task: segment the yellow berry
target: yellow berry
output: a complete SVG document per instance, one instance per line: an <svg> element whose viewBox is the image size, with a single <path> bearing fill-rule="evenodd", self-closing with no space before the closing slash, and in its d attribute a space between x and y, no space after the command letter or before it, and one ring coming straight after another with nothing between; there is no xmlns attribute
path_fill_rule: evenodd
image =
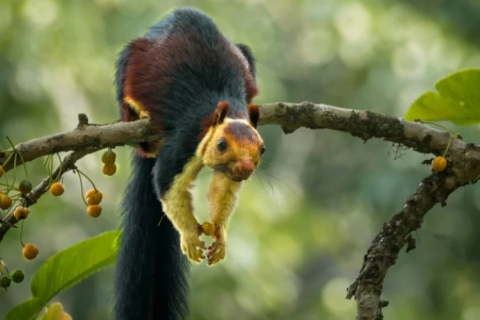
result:
<svg viewBox="0 0 480 320"><path fill-rule="evenodd" d="M432 162L432 167L436 172L440 172L444 171L447 165L447 161L444 157L440 156L437 156Z"/></svg>
<svg viewBox="0 0 480 320"><path fill-rule="evenodd" d="M34 244L28 243L23 247L22 251L23 255L26 259L31 260L35 258L38 255L39 251L37 247Z"/></svg>
<svg viewBox="0 0 480 320"><path fill-rule="evenodd" d="M215 227L212 223L206 222L205 221L202 225L202 231L205 235L210 236L212 236L213 235L215 231Z"/></svg>
<svg viewBox="0 0 480 320"><path fill-rule="evenodd" d="M15 207L14 215L17 220L21 220L26 219L30 212L30 211L28 208L20 206L19 205L16 209Z"/></svg>
<svg viewBox="0 0 480 320"><path fill-rule="evenodd" d="M0 165L0 179L4 174L5 173L3 167Z"/></svg>
<svg viewBox="0 0 480 320"><path fill-rule="evenodd" d="M92 189L86 193L86 200L88 205L96 205L100 204L103 198L103 194L99 191L94 189Z"/></svg>
<svg viewBox="0 0 480 320"><path fill-rule="evenodd" d="M53 183L50 188L50 191L53 196L59 196L63 194L64 192L64 187L62 183L58 182L54 183Z"/></svg>
<svg viewBox="0 0 480 320"><path fill-rule="evenodd" d="M19 207L15 208L14 213L14 217L18 220L22 220L24 218L23 215L23 207L21 206L17 206Z"/></svg>
<svg viewBox="0 0 480 320"><path fill-rule="evenodd" d="M117 167L115 163L111 163L113 164L104 164L102 168L103 175L104 174L108 176L112 176L116 173Z"/></svg>
<svg viewBox="0 0 480 320"><path fill-rule="evenodd" d="M6 194L0 194L0 208L5 210L6 209L10 208L10 207L12 204L12 199Z"/></svg>
<svg viewBox="0 0 480 320"><path fill-rule="evenodd" d="M98 192L98 190L94 189L92 189L86 192L88 193L85 194L85 198L87 198Z"/></svg>
<svg viewBox="0 0 480 320"><path fill-rule="evenodd" d="M102 161L103 163L108 165L109 164L114 164L116 159L116 155L112 150L108 150L104 152L102 156Z"/></svg>
<svg viewBox="0 0 480 320"><path fill-rule="evenodd" d="M99 205L89 205L87 209L87 213L92 217L96 218L100 215L102 211L102 207Z"/></svg>

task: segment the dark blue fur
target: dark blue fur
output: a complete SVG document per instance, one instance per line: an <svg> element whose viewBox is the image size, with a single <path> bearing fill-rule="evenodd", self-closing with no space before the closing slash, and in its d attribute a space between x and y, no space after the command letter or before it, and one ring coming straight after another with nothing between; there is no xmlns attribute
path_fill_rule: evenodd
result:
<svg viewBox="0 0 480 320"><path fill-rule="evenodd" d="M242 65L232 59L227 59L227 46L217 46L221 35L215 23L207 16L196 9L187 8L175 11L149 30L146 37L150 38L181 37L186 32L197 35L196 39L190 39L191 45L182 50L178 55L188 55L187 63L178 63L172 60L172 75L174 79L168 89L168 94L161 99L167 108L163 108L164 116L161 121L167 129L182 130L195 126L199 131L199 124L203 119L214 111L219 101L226 100L230 102L230 111L240 111L247 115L247 109L245 97L245 86L242 74Z"/></svg>
<svg viewBox="0 0 480 320"><path fill-rule="evenodd" d="M220 33L213 21L198 10L186 8L175 11L151 28L144 38L151 41L173 37L181 37L185 34L194 34L195 48L200 49L193 51L187 47L179 53L188 55L187 63L183 62L171 61L174 78L162 100L162 124L164 128L162 135L167 139L156 159L141 158L137 155L133 156L131 178L124 197L124 231L116 270L114 320L184 320L188 314L188 283L187 279L188 263L179 248L179 235L166 216L158 227L163 212L159 199L169 188L175 176L181 173L185 165L194 155L198 144L202 121L214 111L219 101L226 100L230 105L230 111L248 114L245 95L245 83L239 62L229 58L227 46L219 46ZM123 102L123 79L124 71L131 53L131 43L122 52L117 62L116 85L119 104ZM252 75L255 71L253 56L249 48L242 45L237 45L250 63Z"/></svg>
<svg viewBox="0 0 480 320"><path fill-rule="evenodd" d="M134 153L132 161L132 171L129 184L125 192L123 204L125 216L123 224L123 234L117 264L115 282L115 296L114 319L119 320L140 320L155 319L174 320L185 319L188 314L188 282L187 278L188 262L180 250L178 233L166 217L161 220L163 214L161 205L152 189L152 169L155 163L155 159L141 158Z"/></svg>
<svg viewBox="0 0 480 320"><path fill-rule="evenodd" d="M236 45L240 50L247 60L249 64L251 74L252 74L255 79L256 75L256 60L250 47L244 44L238 43L240 44L236 44Z"/></svg>

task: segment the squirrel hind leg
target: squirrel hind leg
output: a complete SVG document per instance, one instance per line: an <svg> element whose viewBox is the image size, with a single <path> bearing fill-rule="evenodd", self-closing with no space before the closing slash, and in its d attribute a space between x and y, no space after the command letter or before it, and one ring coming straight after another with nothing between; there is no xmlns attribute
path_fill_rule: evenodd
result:
<svg viewBox="0 0 480 320"><path fill-rule="evenodd" d="M123 120L127 122L134 121L145 118L150 118L148 112L144 109L142 105L131 98L126 97L122 106L124 119ZM139 148L136 149L137 154L141 157L146 158L153 158L157 156L163 143L165 142L165 139L161 139L157 141L139 142Z"/></svg>
<svg viewBox="0 0 480 320"><path fill-rule="evenodd" d="M165 139L161 139L157 141L141 142L140 141L139 146L140 147L135 150L137 154L141 157L146 158L155 158L160 152L161 148L165 141Z"/></svg>

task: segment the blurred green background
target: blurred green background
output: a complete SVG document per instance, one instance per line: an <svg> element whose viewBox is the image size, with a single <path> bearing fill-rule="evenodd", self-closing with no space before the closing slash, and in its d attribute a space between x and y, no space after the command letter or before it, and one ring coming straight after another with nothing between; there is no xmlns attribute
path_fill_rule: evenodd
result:
<svg viewBox="0 0 480 320"><path fill-rule="evenodd" d="M113 86L113 65L119 50L130 40L141 35L167 11L179 6L194 5L209 14L232 41L248 43L258 58L259 103L281 101L299 102L306 100L349 108L365 109L401 117L412 101L421 93L432 88L436 80L458 69L480 66L480 1L426 0L422 1L276 0L131 1L127 0L68 1L50 0L1 0L0 7L0 147L7 148L6 134L16 143L39 136L72 129L77 125L77 113L86 113L94 124L112 122L118 118ZM342 132L300 130L286 137L278 127L261 127L261 131L267 143L267 152L261 169L242 191L239 206L230 223L228 259L214 268L196 264L192 269L191 320L242 319L354 319L355 303L345 299L346 289L356 276L367 248L384 221L401 208L404 200L431 170L419 163L432 156L415 154L378 140L363 142ZM447 208L437 207L427 215L423 228L414 234L418 241L416 250L402 255L388 273L382 298L392 303L384 312L386 319L449 319L471 320L480 318L480 199L477 185L459 190L449 198ZM22 258L18 230L11 230L0 245L0 256L11 269L25 269L27 281L0 293L0 319L11 307L29 297L29 281L40 264L52 254L81 240L119 226L121 215L119 204L129 171L129 148L116 148L119 171L113 178L101 175L100 153L89 156L79 162L79 167L92 177L104 194L102 217L94 220L86 215L76 175L65 175L66 193L59 199L46 194L34 208L25 224L24 241L36 243L40 250L39 258L29 263ZM113 268L109 268L55 298L78 320L110 319ZM197 214L202 221L207 219L206 190L209 174L204 174L194 190ZM37 183L48 174L39 160L28 164L31 179ZM479 142L477 127L456 128L468 142Z"/></svg>

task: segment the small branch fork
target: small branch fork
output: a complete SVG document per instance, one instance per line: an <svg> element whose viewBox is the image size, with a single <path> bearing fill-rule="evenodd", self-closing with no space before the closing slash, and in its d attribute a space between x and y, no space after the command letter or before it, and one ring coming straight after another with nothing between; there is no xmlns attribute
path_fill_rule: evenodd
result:
<svg viewBox="0 0 480 320"><path fill-rule="evenodd" d="M101 147L87 147L84 149L79 151L75 151L68 154L62 161L62 165L57 166L55 170L53 171L52 176L56 177L60 177L65 173L72 170L76 169L75 163L84 156L102 149ZM48 176L29 193L25 197L27 207L34 205L39 199L39 198L49 190L48 188L50 183L50 176ZM5 217L2 224L0 226L0 243L3 239L3 238L10 228L14 226L19 222L13 215L13 210L11 210Z"/></svg>
<svg viewBox="0 0 480 320"><path fill-rule="evenodd" d="M394 265L402 248L406 247L407 252L415 248L415 241L410 233L420 228L425 215L435 204L440 203L443 207L449 195L458 188L475 182L480 173L480 144L467 144L458 137L452 140L449 132L439 131L419 122L412 122L363 110L345 109L326 105L307 102L299 103L276 103L260 105L260 125L279 125L287 135L302 127L313 129L328 129L346 132L365 141L374 138L380 138L422 153L442 155L451 141L446 157L448 161L448 168L443 173L433 173L423 179L414 193L408 197L403 208L384 224L367 251L359 274L347 291L347 299L354 297L357 303L357 320L383 320L382 309L387 306L388 302L380 300L384 279L389 268ZM79 115L79 126L75 130L34 139L17 145L15 149L22 154L24 161L28 162L47 155L59 152L70 152L64 159L61 165L54 171L53 176L61 175L76 168L75 162L86 155L108 147L135 145L143 141L152 141L160 138L159 134L147 119L126 123L121 122L109 125L90 125L85 115ZM26 196L27 205L34 205L47 190L49 180L48 176ZM0 227L0 242L9 229L19 222L9 213ZM13 151L0 152L0 164L5 162ZM5 171L11 170L14 164L8 163L3 167Z"/></svg>

